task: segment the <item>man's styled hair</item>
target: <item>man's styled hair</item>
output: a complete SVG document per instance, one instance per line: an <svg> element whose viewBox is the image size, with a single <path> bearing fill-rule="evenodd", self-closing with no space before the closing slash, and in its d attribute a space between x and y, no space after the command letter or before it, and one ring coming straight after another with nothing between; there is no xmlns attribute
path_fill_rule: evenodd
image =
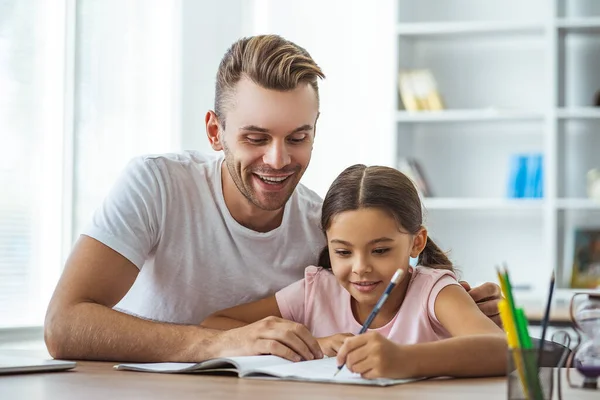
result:
<svg viewBox="0 0 600 400"><path fill-rule="evenodd" d="M235 86L242 77L246 77L256 84L267 89L286 91L292 90L302 83L309 83L313 88L319 100L317 79L326 77L305 49L277 35L260 35L240 39L229 48L220 63L217 74L214 106L215 112L223 128L225 127L225 110L234 94Z"/></svg>

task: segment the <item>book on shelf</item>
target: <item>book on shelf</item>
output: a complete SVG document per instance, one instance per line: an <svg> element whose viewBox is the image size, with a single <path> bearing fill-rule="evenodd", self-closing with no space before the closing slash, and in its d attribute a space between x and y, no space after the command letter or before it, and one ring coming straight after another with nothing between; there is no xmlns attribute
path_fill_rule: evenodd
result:
<svg viewBox="0 0 600 400"><path fill-rule="evenodd" d="M415 381L418 379L364 379L358 374L352 373L346 368L342 369L340 373L336 375L337 367L337 362L334 357L308 361L294 362L272 355L263 355L261 356L246 356L217 358L197 363L149 363L123 364L115 365L114 369L144 372L192 374L219 374L236 376L243 378L301 381L376 386L385 386L396 385Z"/></svg>
<svg viewBox="0 0 600 400"><path fill-rule="evenodd" d="M600 227L596 228L587 228L575 229L574 234L573 261L570 286L573 288L596 289L600 289Z"/></svg>
<svg viewBox="0 0 600 400"><path fill-rule="evenodd" d="M422 166L416 159L409 157L399 157L397 164L397 169L404 174L410 179L412 180L416 187L423 197L432 197L433 195L430 185L425 175L424 170Z"/></svg>
<svg viewBox="0 0 600 400"><path fill-rule="evenodd" d="M514 154L510 156L507 196L510 198L543 198L543 155L539 153L533 154Z"/></svg>
<svg viewBox="0 0 600 400"><path fill-rule="evenodd" d="M437 83L431 71L427 69L416 69L412 70L400 70L398 80L400 96L406 110L409 111L422 111L426 110L433 111L443 110L444 106L437 87Z"/></svg>

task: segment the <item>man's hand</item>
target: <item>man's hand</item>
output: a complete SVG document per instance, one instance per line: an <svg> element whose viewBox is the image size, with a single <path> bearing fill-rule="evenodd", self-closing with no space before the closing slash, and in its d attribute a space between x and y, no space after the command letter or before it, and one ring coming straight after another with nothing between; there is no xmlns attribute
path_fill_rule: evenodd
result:
<svg viewBox="0 0 600 400"><path fill-rule="evenodd" d="M387 378L405 378L412 377L413 373L411 370L413 362L409 361L405 355L404 347L394 343L378 333L372 331L352 337L347 338L337 354L337 364L341 365L345 363L347 368L352 372L360 374L364 379Z"/></svg>
<svg viewBox="0 0 600 400"><path fill-rule="evenodd" d="M330 357L334 357L337 355L340 348L344 342L346 338L354 336L353 334L349 333L341 333L339 334L335 334L330 336L319 338L317 340L324 354Z"/></svg>
<svg viewBox="0 0 600 400"><path fill-rule="evenodd" d="M322 358L323 354L317 341L305 326L294 322L275 317L268 317L242 327L224 331L216 338L215 343L219 350L215 352L215 357L234 356L243 356L271 354L293 361L309 360Z"/></svg>
<svg viewBox="0 0 600 400"><path fill-rule="evenodd" d="M502 329L502 323L499 315L498 304L502 297L500 287L496 284L488 282L477 287L473 288L465 281L461 281L459 282L477 304L480 310Z"/></svg>

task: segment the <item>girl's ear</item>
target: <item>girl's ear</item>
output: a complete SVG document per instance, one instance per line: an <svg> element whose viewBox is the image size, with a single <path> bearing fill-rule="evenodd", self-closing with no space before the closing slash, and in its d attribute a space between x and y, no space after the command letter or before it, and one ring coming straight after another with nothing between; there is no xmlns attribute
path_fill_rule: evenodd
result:
<svg viewBox="0 0 600 400"><path fill-rule="evenodd" d="M426 246L428 238L428 233L426 227L421 227L419 231L414 235L413 244L410 255L413 258L417 258Z"/></svg>

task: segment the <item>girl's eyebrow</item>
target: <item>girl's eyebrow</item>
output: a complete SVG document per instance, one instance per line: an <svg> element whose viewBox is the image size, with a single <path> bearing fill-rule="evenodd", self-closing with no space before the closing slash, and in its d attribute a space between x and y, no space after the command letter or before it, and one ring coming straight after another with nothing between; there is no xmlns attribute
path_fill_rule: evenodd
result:
<svg viewBox="0 0 600 400"><path fill-rule="evenodd" d="M386 237L382 237L375 239L368 242L368 244L373 244L385 242L393 242L394 240L390 238ZM351 247L352 245L351 243L340 239L334 239L330 240L330 243L336 243L343 244L343 245Z"/></svg>

